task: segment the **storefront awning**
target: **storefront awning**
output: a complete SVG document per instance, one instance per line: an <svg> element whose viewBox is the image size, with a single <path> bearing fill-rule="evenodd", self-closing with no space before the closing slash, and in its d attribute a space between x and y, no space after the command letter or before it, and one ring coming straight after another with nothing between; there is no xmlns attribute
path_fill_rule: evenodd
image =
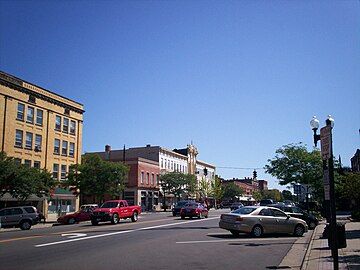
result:
<svg viewBox="0 0 360 270"><path fill-rule="evenodd" d="M21 201L17 198L15 198L10 195L10 193L5 193L4 195L0 197L0 201ZM25 200L28 201L41 201L45 200L46 197L39 197L35 195L31 195Z"/></svg>

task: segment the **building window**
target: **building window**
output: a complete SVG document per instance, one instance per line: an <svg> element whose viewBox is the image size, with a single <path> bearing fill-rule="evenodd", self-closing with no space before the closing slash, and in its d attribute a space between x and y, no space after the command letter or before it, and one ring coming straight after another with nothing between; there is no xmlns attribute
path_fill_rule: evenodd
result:
<svg viewBox="0 0 360 270"><path fill-rule="evenodd" d="M30 95L28 101L28 102L33 103L35 104L36 102L36 98L34 96Z"/></svg>
<svg viewBox="0 0 360 270"><path fill-rule="evenodd" d="M41 125L42 127L43 123L43 110L37 109L36 112L36 123L37 125Z"/></svg>
<svg viewBox="0 0 360 270"><path fill-rule="evenodd" d="M27 122L30 123L34 123L34 108L29 106L28 105L27 112Z"/></svg>
<svg viewBox="0 0 360 270"><path fill-rule="evenodd" d="M24 165L30 168L31 166L31 160L25 160L24 163Z"/></svg>
<svg viewBox="0 0 360 270"><path fill-rule="evenodd" d="M159 176L157 173L155 177L156 181L156 185L159 185Z"/></svg>
<svg viewBox="0 0 360 270"><path fill-rule="evenodd" d="M142 185L144 182L144 172L141 172L141 179L140 180Z"/></svg>
<svg viewBox="0 0 360 270"><path fill-rule="evenodd" d="M65 165L61 165L61 179L64 180L66 179L66 172L67 166Z"/></svg>
<svg viewBox="0 0 360 270"><path fill-rule="evenodd" d="M19 158L15 158L14 160L15 164L20 165L21 163L21 159Z"/></svg>
<svg viewBox="0 0 360 270"><path fill-rule="evenodd" d="M161 168L163 168L163 158L161 158Z"/></svg>
<svg viewBox="0 0 360 270"><path fill-rule="evenodd" d="M66 141L62 141L62 154L63 156L67 156L68 152L68 142Z"/></svg>
<svg viewBox="0 0 360 270"><path fill-rule="evenodd" d="M40 169L41 165L41 162L39 161L34 161L34 163L33 167L39 169Z"/></svg>
<svg viewBox="0 0 360 270"><path fill-rule="evenodd" d="M29 132L26 132L26 137L25 148L30 149L32 149L33 141L33 134Z"/></svg>
<svg viewBox="0 0 360 270"><path fill-rule="evenodd" d="M18 147L22 147L23 141L23 131L21 130L16 130L15 142L15 146Z"/></svg>
<svg viewBox="0 0 360 270"><path fill-rule="evenodd" d="M72 120L70 122L70 134L73 134L74 135L76 131L76 122Z"/></svg>
<svg viewBox="0 0 360 270"><path fill-rule="evenodd" d="M146 183L148 186L149 182L150 175L148 172L146 175Z"/></svg>
<svg viewBox="0 0 360 270"><path fill-rule="evenodd" d="M171 162L171 170L175 169L174 168L174 165L172 160Z"/></svg>
<svg viewBox="0 0 360 270"><path fill-rule="evenodd" d="M151 185L154 185L155 177L155 176L152 172L151 179Z"/></svg>
<svg viewBox="0 0 360 270"><path fill-rule="evenodd" d="M36 134L35 137L35 151L41 151L42 140L42 136L38 134Z"/></svg>
<svg viewBox="0 0 360 270"><path fill-rule="evenodd" d="M60 141L59 139L55 139L54 142L54 154L60 154Z"/></svg>
<svg viewBox="0 0 360 270"><path fill-rule="evenodd" d="M58 179L59 175L59 164L53 164L53 174L52 174L54 179Z"/></svg>
<svg viewBox="0 0 360 270"><path fill-rule="evenodd" d="M57 115L56 114L55 125L55 130L61 131L61 117Z"/></svg>
<svg viewBox="0 0 360 270"><path fill-rule="evenodd" d="M68 118L64 118L63 121L63 132L68 133L69 131L69 119Z"/></svg>
<svg viewBox="0 0 360 270"><path fill-rule="evenodd" d="M70 157L74 157L75 147L75 143L70 142L69 145L69 155Z"/></svg>
<svg viewBox="0 0 360 270"><path fill-rule="evenodd" d="M17 112L17 120L25 121L24 120L24 115L25 109L25 105L21 103L18 103Z"/></svg>

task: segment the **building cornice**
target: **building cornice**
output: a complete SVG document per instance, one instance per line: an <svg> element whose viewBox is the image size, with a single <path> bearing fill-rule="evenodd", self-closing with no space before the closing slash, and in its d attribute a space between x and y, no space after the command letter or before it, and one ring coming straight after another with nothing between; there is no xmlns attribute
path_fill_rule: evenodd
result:
<svg viewBox="0 0 360 270"><path fill-rule="evenodd" d="M0 84L15 90L35 97L45 101L73 111L82 114L85 112L82 104L52 92L48 90L27 82L4 72L0 71Z"/></svg>

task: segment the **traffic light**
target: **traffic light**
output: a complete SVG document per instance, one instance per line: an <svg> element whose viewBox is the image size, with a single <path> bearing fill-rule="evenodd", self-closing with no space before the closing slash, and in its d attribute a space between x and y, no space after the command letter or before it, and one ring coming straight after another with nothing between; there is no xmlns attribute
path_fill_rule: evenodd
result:
<svg viewBox="0 0 360 270"><path fill-rule="evenodd" d="M253 172L253 179L256 179L257 177L257 171L255 169Z"/></svg>

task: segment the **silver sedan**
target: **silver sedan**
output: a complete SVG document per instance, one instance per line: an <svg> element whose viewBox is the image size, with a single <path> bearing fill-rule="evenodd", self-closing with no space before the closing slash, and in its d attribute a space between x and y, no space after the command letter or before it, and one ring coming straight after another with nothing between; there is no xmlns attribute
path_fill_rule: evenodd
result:
<svg viewBox="0 0 360 270"><path fill-rule="evenodd" d="M219 224L220 228L230 231L233 235L238 236L240 232L252 234L256 238L268 233L283 233L292 234L296 236L301 236L308 231L308 225L302 220L297 218L291 217L281 210L272 207L258 206L246 206L227 214L222 214Z"/></svg>

